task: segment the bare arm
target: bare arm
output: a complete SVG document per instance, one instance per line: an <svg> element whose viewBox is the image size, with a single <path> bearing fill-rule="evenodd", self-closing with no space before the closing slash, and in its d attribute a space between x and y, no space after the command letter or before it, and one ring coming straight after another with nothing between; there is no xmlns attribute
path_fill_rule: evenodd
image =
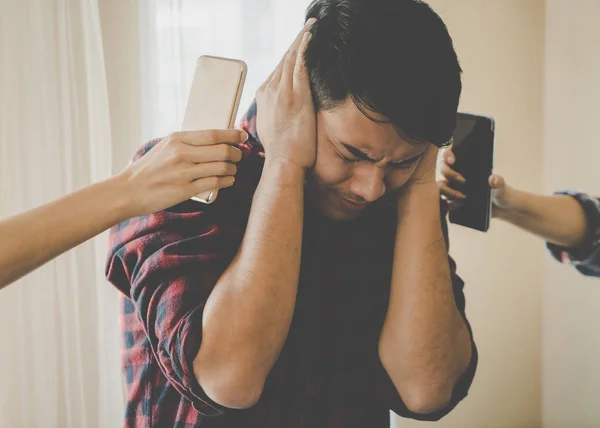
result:
<svg viewBox="0 0 600 428"><path fill-rule="evenodd" d="M582 207L574 198L564 195L544 196L520 191L506 184L504 178L498 175L492 175L488 181L492 189L493 216L539 236L550 243L569 248L575 248L584 243L592 231L588 230L586 215ZM465 182L463 177L451 167L455 162L454 154L451 149L446 149L438 161L437 167L438 177L438 185L441 193L448 202L451 209L459 205L466 196L452 187L459 183Z"/></svg>
<svg viewBox="0 0 600 428"><path fill-rule="evenodd" d="M66 251L97 235L111 226L127 218L129 208L126 194L123 192L125 183L118 177L90 186L56 201L5 220L0 223L0 287L4 287Z"/></svg>
<svg viewBox="0 0 600 428"><path fill-rule="evenodd" d="M538 236L551 243L569 248L574 248L582 245L589 234L586 215L581 205L572 197L565 195L543 196L519 191L511 188L511 206L501 209L496 209L495 216L500 219L510 223Z"/></svg>
<svg viewBox="0 0 600 428"><path fill-rule="evenodd" d="M0 222L0 288L4 287L52 259L102 232L113 225L132 217L146 214L166 208L207 190L230 186L233 182L232 175L236 172L233 163L241 160L241 151L222 144L218 148L215 141L202 131L178 134L185 141L164 139L145 156L129 165L124 172L115 177L80 190L55 201ZM232 144L241 142L247 137L238 131L219 131L216 136L223 142Z"/></svg>
<svg viewBox="0 0 600 428"><path fill-rule="evenodd" d="M217 403L230 408L244 408L252 406L260 397L265 381L285 342L294 310L300 267L304 201L304 184L305 170L314 164L316 149L316 119L303 57L308 39L305 35L306 26L270 78L261 87L257 95L257 105L260 112L257 126L265 151L266 161L260 182L255 193L245 234L236 257L220 278L207 301L203 316L202 342L194 361L194 374L207 396Z"/></svg>
<svg viewBox="0 0 600 428"><path fill-rule="evenodd" d="M294 310L299 272L302 236L304 171L296 166L279 163L265 165L261 181L254 196L247 229L240 249L233 262L218 281L206 304L203 320L203 340L194 364L194 371L206 394L216 402L230 408L250 407L261 396L263 384L285 342Z"/></svg>
<svg viewBox="0 0 600 428"><path fill-rule="evenodd" d="M433 179L431 183L409 188L401 197L398 204L398 220L390 302L379 345L380 359L407 407L413 412L423 414L435 412L443 408L449 403L454 385L466 369L471 358L471 342L469 333L454 299L447 250L441 226L438 191Z"/></svg>

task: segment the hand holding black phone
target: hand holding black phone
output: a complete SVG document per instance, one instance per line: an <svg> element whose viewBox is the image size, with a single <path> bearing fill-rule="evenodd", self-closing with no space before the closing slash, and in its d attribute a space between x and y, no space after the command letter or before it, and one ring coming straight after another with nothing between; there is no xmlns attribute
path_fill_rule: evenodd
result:
<svg viewBox="0 0 600 428"><path fill-rule="evenodd" d="M464 184L455 183L453 187L462 192L466 197L459 207L451 211L449 218L451 223L457 224L477 230L485 232L489 229L491 214L491 189L488 181L493 169L495 129L494 120L490 117L459 112L457 116L457 122L453 137L453 151L455 158L453 169L462 175L466 180Z"/></svg>

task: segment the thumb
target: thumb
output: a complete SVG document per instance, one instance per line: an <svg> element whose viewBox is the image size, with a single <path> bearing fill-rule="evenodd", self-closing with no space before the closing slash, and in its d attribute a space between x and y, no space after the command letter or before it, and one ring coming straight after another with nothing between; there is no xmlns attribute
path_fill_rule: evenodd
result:
<svg viewBox="0 0 600 428"><path fill-rule="evenodd" d="M506 185L504 178L502 176L493 174L494 175L491 175L489 179L489 183L492 189L497 190L504 190L504 189Z"/></svg>
<svg viewBox="0 0 600 428"><path fill-rule="evenodd" d="M489 183L492 189L492 195L493 201L496 206L502 207L506 207L508 203L508 199L509 195L508 191L508 187L503 177L498 175L490 175Z"/></svg>
<svg viewBox="0 0 600 428"><path fill-rule="evenodd" d="M444 150L443 157L447 164L452 165L453 165L455 161L455 157L451 148L448 148Z"/></svg>

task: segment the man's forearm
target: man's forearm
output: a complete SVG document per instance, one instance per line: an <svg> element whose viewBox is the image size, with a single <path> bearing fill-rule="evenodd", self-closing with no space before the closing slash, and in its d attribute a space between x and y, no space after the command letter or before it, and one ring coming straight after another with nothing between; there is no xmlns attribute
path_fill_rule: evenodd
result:
<svg viewBox="0 0 600 428"><path fill-rule="evenodd" d="M209 298L204 310L202 343L194 364L195 373L201 386L214 400L230 407L246 407L259 397L265 380L280 352L286 339L294 310L299 275L302 239L303 213L304 170L296 165L267 162L254 197L247 228L240 248L234 260L219 280Z"/></svg>
<svg viewBox="0 0 600 428"><path fill-rule="evenodd" d="M539 236L552 243L571 248L581 245L588 235L586 214L580 204L572 197L565 195L544 196L513 190L514 194L511 198L511 207L506 209L496 208L495 213L497 218L501 219Z"/></svg>
<svg viewBox="0 0 600 428"><path fill-rule="evenodd" d="M109 227L129 217L131 212L122 177L118 176L82 189L55 201L7 219L0 221L0 289L30 272L52 259L100 233Z"/></svg>
<svg viewBox="0 0 600 428"><path fill-rule="evenodd" d="M420 188L410 189L399 201L398 220L390 302L379 345L379 352L382 363L408 408L418 413L430 413L444 407L450 398L454 384L464 372L470 360L471 346L469 333L454 301L447 251L441 226L439 210L439 194L435 185L424 185Z"/></svg>

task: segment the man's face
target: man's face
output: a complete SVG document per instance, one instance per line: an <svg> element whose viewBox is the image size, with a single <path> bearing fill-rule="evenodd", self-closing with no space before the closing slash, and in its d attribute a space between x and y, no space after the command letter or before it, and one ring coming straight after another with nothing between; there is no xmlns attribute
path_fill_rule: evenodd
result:
<svg viewBox="0 0 600 428"><path fill-rule="evenodd" d="M366 117L349 98L344 104L330 110L320 111L317 115L317 125L318 131L316 164L310 180L308 191L319 212L326 217L338 221L350 221L356 219L367 206L388 193L400 189L412 176L421 156L425 151L427 144L411 144L402 139L397 133L392 124L386 123L376 123Z"/></svg>

